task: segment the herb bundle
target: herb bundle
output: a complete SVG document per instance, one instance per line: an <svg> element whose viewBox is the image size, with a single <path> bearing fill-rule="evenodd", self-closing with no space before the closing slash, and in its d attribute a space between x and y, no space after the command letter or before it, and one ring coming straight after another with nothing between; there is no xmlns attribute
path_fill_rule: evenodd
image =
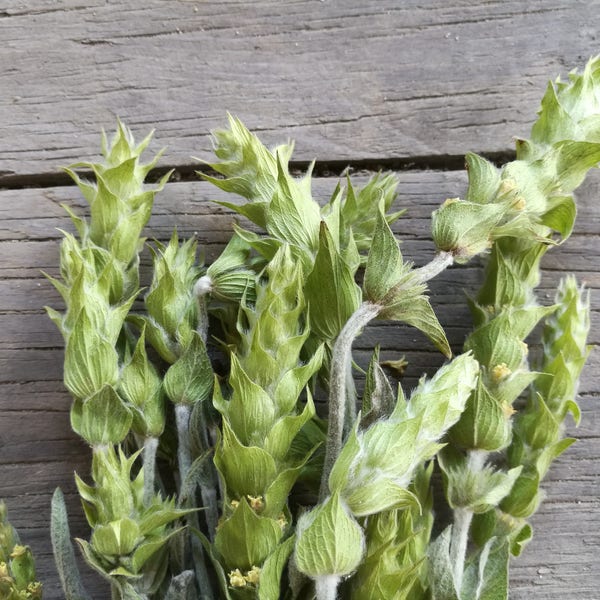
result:
<svg viewBox="0 0 600 600"><path fill-rule="evenodd" d="M227 130L215 132L215 176L201 176L241 200L223 203L265 232L260 235L238 224L221 256L208 267L198 264L196 242L172 236L168 244L152 243L153 273L149 287L140 289L139 258L154 198L170 175L149 190L143 182L159 157L144 165L140 158L151 138L137 145L121 123L111 144L103 138L103 163L80 163L67 170L91 206L89 221L70 212L77 235L65 233L61 248L61 278L51 280L65 301L65 312L47 310L65 338L65 384L73 396L70 424L94 452L89 483L77 476L77 485L91 530L90 540L76 540L87 563L109 581L114 599L389 599L482 600L508 597L508 558L519 555L533 533L528 521L543 497L540 485L551 464L574 440L562 435L569 412L578 423L577 382L588 354L589 300L571 275L561 280L553 306L540 306L535 295L542 255L570 237L577 212L572 192L600 160L600 59L592 59L583 72L549 85L529 140L517 140L517 159L499 168L478 155L467 155L469 185L465 199L448 199L432 214L432 236L438 251L431 263L418 268L404 258L390 226L402 213L392 211L397 182L393 175L377 175L359 189L348 178L322 207L311 197L311 171L298 180L289 173L292 144L269 150L233 116ZM423 378L408 397L386 377L375 347L359 397L351 344L374 319L396 320L421 330L449 360L431 379ZM470 301L474 329L455 359L429 299L427 282L452 264L464 264L482 253L487 261L483 286ZM52 506L52 535L57 563L67 600L88 597L77 571L62 494L57 490ZM530 363L526 340L540 323L543 330L541 355ZM435 482L443 481L442 495L450 516L432 511ZM9 578L35 588L33 570L25 581L10 559L11 576L0 573L0 586ZM317 415L314 398L326 398L326 419ZM93 171L92 182L78 174L82 168Z"/></svg>

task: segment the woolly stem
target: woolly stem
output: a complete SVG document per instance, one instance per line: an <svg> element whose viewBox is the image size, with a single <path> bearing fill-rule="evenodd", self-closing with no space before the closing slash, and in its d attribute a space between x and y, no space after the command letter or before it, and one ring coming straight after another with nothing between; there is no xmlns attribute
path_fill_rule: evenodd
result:
<svg viewBox="0 0 600 600"><path fill-rule="evenodd" d="M188 404L179 403L175 405L175 412L178 437L178 462L181 482L183 482L191 466L191 443L189 431L189 424L191 412L191 408Z"/></svg>
<svg viewBox="0 0 600 600"><path fill-rule="evenodd" d="M149 506L152 502L155 490L155 474L156 456L158 445L158 438L154 437L147 437L144 441L142 454L144 474L144 489L143 496L144 506Z"/></svg>
<svg viewBox="0 0 600 600"><path fill-rule="evenodd" d="M457 593L461 592L463 576L468 543L468 536L471 522L473 517L473 513L470 509L464 508L458 508L454 510L454 519L452 527L452 532L450 544L450 557L453 568L453 577L455 586Z"/></svg>
<svg viewBox="0 0 600 600"><path fill-rule="evenodd" d="M433 259L432 261L422 267L414 270L414 276L418 278L423 283L435 277L442 272L448 267L452 265L454 258L452 253L444 251L439 251Z"/></svg>
<svg viewBox="0 0 600 600"><path fill-rule="evenodd" d="M212 282L209 276L205 275L198 280L195 285L193 291L197 298L198 312L198 320L197 331L205 344L207 343L208 323L208 295L212 288Z"/></svg>
<svg viewBox="0 0 600 600"><path fill-rule="evenodd" d="M328 493L328 479L332 468L341 450L342 444L345 418L347 393L347 377L348 371L351 367L351 357L352 343L366 325L380 313L382 306L368 302L364 302L347 321L337 338L333 348L330 372L329 399L328 432L326 445L324 466L320 490L320 501L324 500Z"/></svg>
<svg viewBox="0 0 600 600"><path fill-rule="evenodd" d="M450 556L453 567L453 577L457 593L461 591L469 537L469 531L473 516L473 511L465 507L459 507L454 510L454 519L452 527L452 532L450 544ZM481 471L484 467L488 452L481 450L470 450L467 456L469 470L474 473Z"/></svg>
<svg viewBox="0 0 600 600"><path fill-rule="evenodd" d="M337 589L340 579L339 575L327 575L316 578L315 582L316 600L337 600Z"/></svg>

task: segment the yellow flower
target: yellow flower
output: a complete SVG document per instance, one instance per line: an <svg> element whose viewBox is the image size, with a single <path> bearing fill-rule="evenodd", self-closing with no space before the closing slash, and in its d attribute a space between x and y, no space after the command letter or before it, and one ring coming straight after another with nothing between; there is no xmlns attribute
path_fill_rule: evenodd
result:
<svg viewBox="0 0 600 600"><path fill-rule="evenodd" d="M259 583L261 570L259 567L253 566L251 570L247 572L244 578L249 584L256 585Z"/></svg>
<svg viewBox="0 0 600 600"><path fill-rule="evenodd" d="M263 498L262 496L255 496L247 495L248 500L251 508L256 512L262 511L264 507L264 503Z"/></svg>
<svg viewBox="0 0 600 600"><path fill-rule="evenodd" d="M509 376L512 372L505 363L500 363L496 365L491 369L491 374L492 380L496 383Z"/></svg>
<svg viewBox="0 0 600 600"><path fill-rule="evenodd" d="M246 586L247 582L239 569L235 569L229 573L229 581L231 586L240 588Z"/></svg>

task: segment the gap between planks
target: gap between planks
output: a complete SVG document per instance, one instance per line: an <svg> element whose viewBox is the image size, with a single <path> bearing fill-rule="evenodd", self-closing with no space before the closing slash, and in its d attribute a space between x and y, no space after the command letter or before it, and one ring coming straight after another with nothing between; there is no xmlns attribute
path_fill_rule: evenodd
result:
<svg viewBox="0 0 600 600"><path fill-rule="evenodd" d="M312 166L312 178L340 177L348 173L390 171L465 171L465 155L425 155L420 156L371 159L313 161L289 161L289 169L293 176L302 176ZM23 175L0 175L0 189L23 189L73 186L77 185L65 171ZM197 181L200 174L222 177L208 165L203 163L159 166L148 173L147 182L151 183L156 181L169 171L174 171L169 181ZM500 167L507 162L514 160L516 156L514 152L486 152L478 154ZM91 172L77 170L84 177L92 177Z"/></svg>

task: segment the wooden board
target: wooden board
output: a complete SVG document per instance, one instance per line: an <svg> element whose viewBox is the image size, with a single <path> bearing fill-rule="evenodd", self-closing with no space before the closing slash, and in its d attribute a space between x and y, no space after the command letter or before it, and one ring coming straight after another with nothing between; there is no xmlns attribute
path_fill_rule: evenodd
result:
<svg viewBox="0 0 600 600"><path fill-rule="evenodd" d="M223 125L227 109L242 118L271 144L291 137L297 139L297 160L317 159L332 164L347 162L430 165L457 164L468 149L495 155L512 150L512 135L527 135L546 81L581 65L598 51L596 35L600 27L599 0L456 0L453 4L436 0L326 0L277 0L210 2L187 0L131 0L123 3L100 0L0 0L0 177L6 186L46 181L58 167L96 154L99 127L112 128L118 115L138 132L156 127L159 143L169 146L161 164L192 165L191 155L207 158L211 147L208 130Z"/></svg>
<svg viewBox="0 0 600 600"><path fill-rule="evenodd" d="M90 453L70 430L68 416L70 400L62 385L62 339L42 310L44 305L61 306L59 296L40 274L40 268L56 275L60 234L55 228L72 229L59 203L65 202L81 213L86 205L73 186L38 189L5 190L0 192L0 414L0 497L6 497L13 523L18 527L25 542L33 546L49 600L62 598L50 551L48 524L51 492L58 484L65 490L75 535L86 537L87 531L73 483L73 470L86 475ZM583 419L580 429L567 428L581 440L553 465L545 486L549 497L533 520L536 536L521 558L513 562L511 598L526 600L594 599L600 586L600 500L597 493L600 476L600 402L600 354L594 352L580 384ZM158 197L147 235L166 239L175 225L183 236L196 235L210 262L216 255L231 232L232 214L209 200L223 198L222 193L203 182L171 183ZM553 250L547 259L539 294L544 302L550 302L552 291L564 271L572 271L592 289L592 343L600 343L600 278L597 198L600 173L594 173L579 195L580 214L576 232L566 245ZM404 241L403 252L421 265L434 253L429 234L429 214L444 198L460 195L466 186L464 172L401 172L398 205L408 208L408 214L395 224L395 231ZM422 373L432 373L444 360L414 329L376 322L356 343L356 357L364 366L372 343L381 342L384 359L406 354L410 364L404 385L409 390ZM476 289L481 273L481 263L452 268L431 283L433 302L454 347L458 350L468 330L469 319L462 292ZM337 179L326 177L315 179L314 195L325 202ZM108 598L104 584L87 571L86 578L95 600Z"/></svg>
<svg viewBox="0 0 600 600"><path fill-rule="evenodd" d="M13 187L0 193L0 497L7 498L12 520L35 551L48 600L63 598L51 559L48 529L50 495L58 484L65 490L75 535L88 535L73 483L73 470L86 474L90 453L70 430L68 418L69 398L62 386L62 339L43 312L43 305L60 306L59 297L39 272L57 273L59 228L71 228L59 203L65 202L82 212L85 205L57 166L98 156L99 128L112 129L118 115L140 135L157 127L155 147L169 146L160 163L188 178L196 162L191 156L210 159L210 129L224 125L226 110L238 115L269 144L296 138L295 165L318 157L315 195L324 201L346 162L356 169L401 168L400 203L410 208L410 214L395 225L406 255L422 265L434 252L429 236L429 214L444 198L459 195L464 188L463 154L470 149L499 160L512 152L512 136L528 134L546 81L583 64L598 51L600 0L456 0L452 3L435 0L272 0L207 2L200 0L131 0L123 3L100 0L0 0L0 187ZM523 556L512 564L511 598L519 600L600 599L600 353L593 352L581 383L583 422L578 430L568 429L581 440L553 465L546 484L548 499L533 520L537 535ZM175 225L184 236L196 234L209 262L215 258L231 232L232 214L208 201L223 196L204 183L170 183L159 198L147 236L166 239ZM591 342L600 344L600 213L596 207L600 179L596 173L580 194L581 211L575 235L546 261L539 294L548 304L561 274L571 270L593 290ZM364 366L371 344L381 342L384 359L405 354L411 364L404 383L409 389L423 372L432 373L443 360L421 335L406 327L377 322L356 343L356 358ZM444 272L431 286L435 305L454 349L459 349L469 326L463 291L476 289L482 271L480 262ZM85 572L94 600L109 598L103 582ZM148 256L144 257L143 274L148 275Z"/></svg>

